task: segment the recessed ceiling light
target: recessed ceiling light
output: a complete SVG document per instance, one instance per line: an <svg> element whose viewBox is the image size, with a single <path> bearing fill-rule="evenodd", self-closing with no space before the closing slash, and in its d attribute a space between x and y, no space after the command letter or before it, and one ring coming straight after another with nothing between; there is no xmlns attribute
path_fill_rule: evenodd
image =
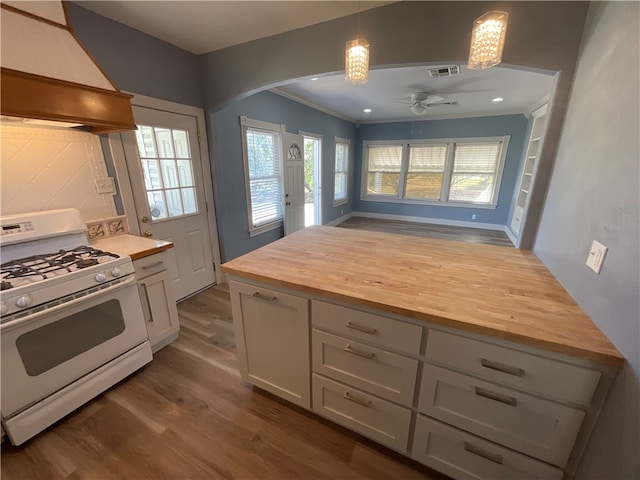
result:
<svg viewBox="0 0 640 480"><path fill-rule="evenodd" d="M372 109L368 108L366 108L362 111L365 113L371 113L372 111Z"/></svg>
<svg viewBox="0 0 640 480"><path fill-rule="evenodd" d="M320 78L318 77L314 77L310 79L313 81L316 81Z"/></svg>
<svg viewBox="0 0 640 480"><path fill-rule="evenodd" d="M504 99L501 97L496 97L492 99L492 102L497 103L502 102Z"/></svg>

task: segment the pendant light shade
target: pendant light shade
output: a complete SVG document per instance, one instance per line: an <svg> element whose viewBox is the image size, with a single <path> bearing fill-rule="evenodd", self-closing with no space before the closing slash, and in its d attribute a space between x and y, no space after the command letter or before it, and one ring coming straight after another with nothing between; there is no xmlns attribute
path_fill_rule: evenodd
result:
<svg viewBox="0 0 640 480"><path fill-rule="evenodd" d="M367 40L363 38L357 38L346 43L345 60L345 80L352 84L365 84L368 80L369 56L369 44Z"/></svg>
<svg viewBox="0 0 640 480"><path fill-rule="evenodd" d="M481 16L474 22L473 26L470 50L469 55L468 68L473 69L486 69L501 63L507 25L508 13L497 11L491 11Z"/></svg>

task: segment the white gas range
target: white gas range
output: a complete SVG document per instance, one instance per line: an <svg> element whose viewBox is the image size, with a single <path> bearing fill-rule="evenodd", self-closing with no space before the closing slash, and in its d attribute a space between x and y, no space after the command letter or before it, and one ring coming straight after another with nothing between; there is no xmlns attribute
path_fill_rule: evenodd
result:
<svg viewBox="0 0 640 480"><path fill-rule="evenodd" d="M78 211L74 209L52 211L0 217L1 301L0 333L2 364L1 406L2 424L12 443L18 445L150 361L152 357L131 259L86 246L85 226Z"/></svg>

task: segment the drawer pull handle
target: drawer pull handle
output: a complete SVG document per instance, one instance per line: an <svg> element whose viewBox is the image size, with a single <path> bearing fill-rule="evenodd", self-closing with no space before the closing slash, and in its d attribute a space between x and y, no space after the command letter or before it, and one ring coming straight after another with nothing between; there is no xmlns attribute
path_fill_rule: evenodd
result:
<svg viewBox="0 0 640 480"><path fill-rule="evenodd" d="M487 452L465 441L464 444L464 450L470 453L477 455L495 463L502 465L503 463L503 459L501 455Z"/></svg>
<svg viewBox="0 0 640 480"><path fill-rule="evenodd" d="M344 349L346 352L360 356L368 359L372 359L375 357L375 353L371 352L367 352L356 349L350 346L352 345L347 345Z"/></svg>
<svg viewBox="0 0 640 480"><path fill-rule="evenodd" d="M508 396L498 393L487 390L480 387L475 387L475 394L479 396L483 397L502 403L512 406L517 407L517 398Z"/></svg>
<svg viewBox="0 0 640 480"><path fill-rule="evenodd" d="M370 407L372 401L360 399L356 397L353 397L349 392L345 392L343 396L346 399L365 407Z"/></svg>
<svg viewBox="0 0 640 480"><path fill-rule="evenodd" d="M495 370L512 375L520 377L525 377L525 370L520 368L514 367L482 358L480 359L482 367L490 369Z"/></svg>
<svg viewBox="0 0 640 480"><path fill-rule="evenodd" d="M353 323L349 321L344 325L348 328L349 328L373 335L377 333L377 329L364 326Z"/></svg>
<svg viewBox="0 0 640 480"><path fill-rule="evenodd" d="M151 264L145 265L142 266L142 269L149 269L163 264L165 262L161 261L159 261Z"/></svg>
<svg viewBox="0 0 640 480"><path fill-rule="evenodd" d="M268 301L273 302L277 300L277 296L269 296L262 294L259 292L255 292L253 295L253 297Z"/></svg>

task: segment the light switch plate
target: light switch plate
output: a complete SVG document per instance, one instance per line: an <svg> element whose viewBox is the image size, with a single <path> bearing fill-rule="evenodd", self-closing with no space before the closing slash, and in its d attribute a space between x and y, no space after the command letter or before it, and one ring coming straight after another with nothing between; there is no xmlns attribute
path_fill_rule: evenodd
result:
<svg viewBox="0 0 640 480"><path fill-rule="evenodd" d="M593 270L596 274L600 273L604 259L608 250L607 247L594 240L591 247L586 263L587 266Z"/></svg>
<svg viewBox="0 0 640 480"><path fill-rule="evenodd" d="M96 189L97 187L97 193L102 194L116 194L114 178L110 177L105 178L95 179Z"/></svg>

